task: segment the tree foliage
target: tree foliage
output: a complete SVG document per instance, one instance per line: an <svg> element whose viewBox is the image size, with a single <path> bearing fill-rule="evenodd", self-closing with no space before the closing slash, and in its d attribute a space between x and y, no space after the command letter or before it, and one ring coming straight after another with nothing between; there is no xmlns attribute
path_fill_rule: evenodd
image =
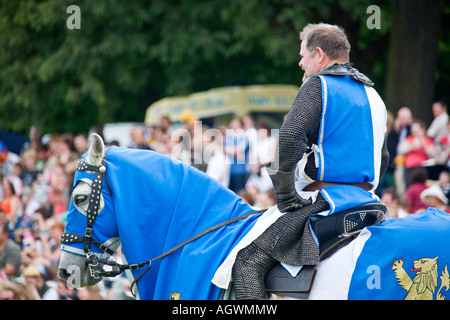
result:
<svg viewBox="0 0 450 320"><path fill-rule="evenodd" d="M307 23L322 22L341 24L346 30L352 44L351 59L360 70L368 74L376 83L377 89L383 91L391 20L390 0L377 1L382 11L382 29L370 31L366 26L367 8L374 0L305 0L301 1L289 0L138 0L130 1L108 0L82 0L75 3L81 9L81 29L67 29L66 21L70 15L66 11L73 1L57 0L0 0L0 128L17 132L26 132L32 124L40 126L45 132L64 131L86 131L92 124L119 121L143 121L146 107L156 100L169 95L181 95L225 85L282 83L301 85L302 71L298 68L299 32Z"/></svg>
<svg viewBox="0 0 450 320"><path fill-rule="evenodd" d="M407 1L393 0L393 12L394 22L389 46L390 52L387 68L387 77L385 103L393 109L397 110L404 106L408 106L412 111L414 116L429 123L432 121L431 107L434 97L434 84L438 55L439 29L443 2L439 0L432 1L414 0Z"/></svg>

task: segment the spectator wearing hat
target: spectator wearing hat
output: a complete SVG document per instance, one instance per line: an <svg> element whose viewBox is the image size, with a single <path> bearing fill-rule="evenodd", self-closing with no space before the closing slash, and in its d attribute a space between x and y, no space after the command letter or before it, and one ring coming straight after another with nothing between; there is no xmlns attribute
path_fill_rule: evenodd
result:
<svg viewBox="0 0 450 320"><path fill-rule="evenodd" d="M423 203L428 207L433 207L448 213L450 213L450 207L446 205L448 204L448 199L444 194L441 188L437 185L433 185L425 190L420 194L420 197Z"/></svg>
<svg viewBox="0 0 450 320"><path fill-rule="evenodd" d="M25 280L26 285L31 291L35 300L59 300L59 296L58 291L54 287L50 286L44 278L45 273L46 275L46 270L44 266L40 265L36 266L30 265L25 268L22 274Z"/></svg>

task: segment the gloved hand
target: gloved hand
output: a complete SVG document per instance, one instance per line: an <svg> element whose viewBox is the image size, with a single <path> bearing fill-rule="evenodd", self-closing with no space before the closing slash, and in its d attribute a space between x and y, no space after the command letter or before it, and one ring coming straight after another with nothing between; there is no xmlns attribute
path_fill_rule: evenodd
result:
<svg viewBox="0 0 450 320"><path fill-rule="evenodd" d="M295 171L291 172L274 171L268 167L266 167L273 184L276 198L277 206L280 212L289 212L296 211L303 207L312 203L311 199L303 199L297 192L295 188L295 183L294 179Z"/></svg>

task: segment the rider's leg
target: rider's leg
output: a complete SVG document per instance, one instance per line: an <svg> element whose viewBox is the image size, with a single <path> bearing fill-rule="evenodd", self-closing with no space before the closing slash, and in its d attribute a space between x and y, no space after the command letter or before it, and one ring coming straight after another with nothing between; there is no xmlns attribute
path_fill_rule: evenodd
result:
<svg viewBox="0 0 450 320"><path fill-rule="evenodd" d="M264 283L265 276L275 264L277 261L269 256L254 243L251 244L239 251L236 258L232 271L233 286L237 300L260 300L267 299L267 296Z"/></svg>
<svg viewBox="0 0 450 320"><path fill-rule="evenodd" d="M310 215L330 209L328 202L319 194L316 200L313 204L306 206L295 212L286 213L275 222L251 244L238 252L232 272L232 277L237 299L262 299L266 298L266 294L264 282L265 276L277 261L297 265L318 263L318 247L312 238L310 243L306 244L300 241L304 230L310 230L307 226L307 220Z"/></svg>

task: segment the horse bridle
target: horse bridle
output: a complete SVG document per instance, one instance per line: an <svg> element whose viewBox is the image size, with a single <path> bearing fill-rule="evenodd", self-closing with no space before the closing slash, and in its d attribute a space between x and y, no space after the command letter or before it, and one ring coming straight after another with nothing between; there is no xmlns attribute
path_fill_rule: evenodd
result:
<svg viewBox="0 0 450 320"><path fill-rule="evenodd" d="M218 224L203 231L197 234L153 259L134 264L120 264L107 258L101 258L99 254L90 251L90 243L94 244L102 251L110 255L114 255L114 251L98 241L92 238L93 226L94 222L100 211L100 203L103 185L103 180L112 199L113 196L106 177L106 160L104 157L100 166L91 165L82 160L77 163L77 171L86 172L93 172L95 175L91 187L91 194L86 212L87 220L87 225L84 237L82 236L65 232L61 235L61 243L66 244L71 244L80 242L84 242L84 252L86 256L86 260L90 273L91 277L97 279L101 277L114 277L120 274L126 270L134 270L142 267L148 265L146 269L133 280L130 290L134 296L133 287L142 276L151 269L151 263L166 256L193 241L212 231L252 215L265 212L266 209L255 211L239 216ZM108 271L104 269L105 265L112 268Z"/></svg>
<svg viewBox="0 0 450 320"><path fill-rule="evenodd" d="M98 166L91 165L82 160L77 163L77 171L86 172L94 172L95 176L92 182L91 189L91 194L88 200L89 202L86 212L87 220L87 224L84 236L74 234L65 232L61 235L61 243L66 244L71 244L80 242L84 242L84 252L86 256L86 261L90 271L91 276L96 279L100 277L114 277L128 269L133 270L151 263L150 260L141 263L133 264L120 264L111 260L102 258L96 253L90 251L90 243L94 244L102 251L110 255L114 255L114 251L107 246L92 238L93 225L100 211L100 204L103 182L104 180L111 198L113 198L112 193L106 178L106 159L102 159L102 165ZM105 264L113 268L108 271L104 269Z"/></svg>

